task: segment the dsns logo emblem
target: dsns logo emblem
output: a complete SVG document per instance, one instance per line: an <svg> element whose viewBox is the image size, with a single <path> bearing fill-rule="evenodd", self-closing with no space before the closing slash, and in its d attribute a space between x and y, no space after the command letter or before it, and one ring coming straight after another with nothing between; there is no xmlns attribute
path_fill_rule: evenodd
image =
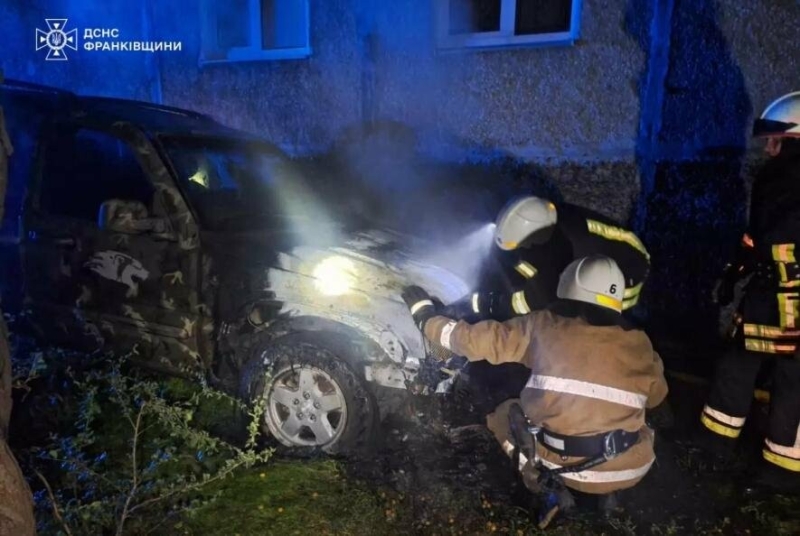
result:
<svg viewBox="0 0 800 536"><path fill-rule="evenodd" d="M65 27L67 23L67 19L46 19L46 23L48 27L48 31L43 31L37 28L36 31L36 51L40 50L45 47L49 49L45 60L52 61L65 61L68 59L66 53L66 47L76 52L77 48L77 28L65 32Z"/></svg>

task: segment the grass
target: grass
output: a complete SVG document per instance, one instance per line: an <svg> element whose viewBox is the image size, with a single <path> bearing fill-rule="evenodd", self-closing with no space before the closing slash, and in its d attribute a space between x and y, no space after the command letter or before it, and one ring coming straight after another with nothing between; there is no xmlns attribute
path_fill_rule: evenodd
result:
<svg viewBox="0 0 800 536"><path fill-rule="evenodd" d="M739 514L754 527L754 533L768 534L776 536L790 536L800 534L800 497L793 497L781 495L772 495L767 498L749 500L739 507Z"/></svg>
<svg viewBox="0 0 800 536"><path fill-rule="evenodd" d="M315 460L311 461L281 460L239 474L235 477L205 490L208 495L218 493L216 500L194 510L170 530L168 534L191 536L333 535L342 536L388 536L414 534L452 536L484 534L507 534L515 536L549 535L560 536L606 534L635 534L636 527L628 517L598 525L589 519L579 518L559 521L546 531L540 531L526 512L502 505L491 504L486 498L472 495L469 490L455 490L444 485L437 496L416 495L407 497L387 487L379 488L347 477L341 463L331 460ZM668 531L655 534L674 534Z"/></svg>
<svg viewBox="0 0 800 536"><path fill-rule="evenodd" d="M235 478L224 481L207 492L222 492L217 500L197 510L175 529L174 533L187 535L230 536L333 534L345 536L407 534L407 530L398 521L397 508L398 500L385 492L378 492L346 480L338 463L331 460L316 461L280 461L239 474Z"/></svg>
<svg viewBox="0 0 800 536"><path fill-rule="evenodd" d="M663 524L636 523L627 516L604 521L591 517L561 518L545 531L538 530L534 521L519 509L492 504L484 497L473 497L471 491L442 486L437 496L404 496L386 487L379 488L348 478L339 462L331 460L296 461L282 460L240 474L206 491L221 492L217 500L196 510L170 533L178 535L240 536L312 534L349 536L418 534L435 535L509 534L514 536L551 535L635 534L674 535L690 533L705 534L749 534L792 535L800 533L800 497L773 496L769 503L759 500L746 501L726 517L705 523L693 520L691 513Z"/></svg>

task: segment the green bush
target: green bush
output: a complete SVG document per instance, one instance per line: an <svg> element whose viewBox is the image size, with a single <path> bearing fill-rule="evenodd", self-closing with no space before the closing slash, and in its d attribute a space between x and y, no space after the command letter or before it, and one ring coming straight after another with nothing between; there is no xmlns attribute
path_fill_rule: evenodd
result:
<svg viewBox="0 0 800 536"><path fill-rule="evenodd" d="M250 410L238 401L199 382L156 381L125 365L127 360L104 357L79 375L67 367L63 372L67 393L59 399L76 401L74 407L63 412L73 419L50 435L46 445L31 447L33 471L45 488L36 494L40 534L145 534L153 532L194 508L215 500L217 495L199 494L201 488L230 476L238 469L268 461L273 450L258 448L259 421L264 409L262 405ZM246 436L240 444L209 432L215 411L226 417L235 412L250 418Z"/></svg>

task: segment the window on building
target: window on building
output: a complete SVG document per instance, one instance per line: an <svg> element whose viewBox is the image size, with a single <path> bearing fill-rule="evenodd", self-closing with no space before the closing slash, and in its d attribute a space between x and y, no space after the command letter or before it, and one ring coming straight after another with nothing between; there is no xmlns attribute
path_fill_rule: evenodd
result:
<svg viewBox="0 0 800 536"><path fill-rule="evenodd" d="M155 191L140 165L131 147L121 140L102 132L86 129L76 130L64 126L58 134L58 141L47 146L38 206L46 214L96 222L101 204L112 199L141 202L151 210Z"/></svg>
<svg viewBox="0 0 800 536"><path fill-rule="evenodd" d="M581 0L435 0L437 4L437 38L439 49L488 48L567 44L572 44L578 37L579 31Z"/></svg>
<svg viewBox="0 0 800 536"><path fill-rule="evenodd" d="M310 56L309 24L309 0L203 0L203 18L201 63L293 59L303 58Z"/></svg>

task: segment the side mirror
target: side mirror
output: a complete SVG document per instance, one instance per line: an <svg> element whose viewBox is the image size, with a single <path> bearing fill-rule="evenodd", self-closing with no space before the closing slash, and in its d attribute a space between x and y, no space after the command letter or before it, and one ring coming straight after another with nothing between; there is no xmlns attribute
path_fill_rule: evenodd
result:
<svg viewBox="0 0 800 536"><path fill-rule="evenodd" d="M100 229L129 234L140 234L146 232L152 232L158 234L166 233L168 228L165 220L158 218L150 218L147 207L142 202L113 199L102 203L99 209L98 218L98 225Z"/></svg>

